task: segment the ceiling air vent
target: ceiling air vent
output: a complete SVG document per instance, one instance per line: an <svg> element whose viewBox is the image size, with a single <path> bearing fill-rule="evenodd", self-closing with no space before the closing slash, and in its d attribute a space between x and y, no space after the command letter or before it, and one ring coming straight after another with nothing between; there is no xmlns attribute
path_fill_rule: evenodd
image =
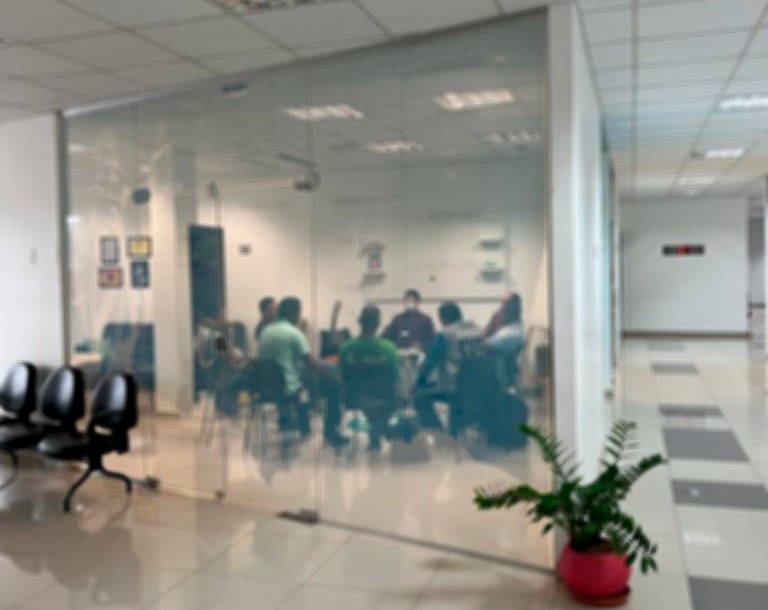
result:
<svg viewBox="0 0 768 610"><path fill-rule="evenodd" d="M285 9L334 2L339 0L209 0L213 3L227 10L240 14L249 14L264 11L279 9Z"/></svg>

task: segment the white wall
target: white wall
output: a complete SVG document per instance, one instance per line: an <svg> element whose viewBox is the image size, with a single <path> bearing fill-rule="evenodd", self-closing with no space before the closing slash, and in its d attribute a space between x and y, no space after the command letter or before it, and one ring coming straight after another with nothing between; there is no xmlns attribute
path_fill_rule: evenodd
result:
<svg viewBox="0 0 768 610"><path fill-rule="evenodd" d="M751 303L760 304L765 304L765 239L764 216L758 216L752 215L749 219L749 233L748 237L749 263L749 291Z"/></svg>
<svg viewBox="0 0 768 610"><path fill-rule="evenodd" d="M0 277L3 283L3 292L0 298L0 376L15 360L24 359L40 364L54 366L63 363L62 299L61 293L59 224L59 196L56 125L55 116L43 117L0 125L0 241L3 251L0 261Z"/></svg>
<svg viewBox="0 0 768 610"><path fill-rule="evenodd" d="M625 266L625 331L639 332L746 333L747 327L748 262L747 247L747 202L742 199L690 199L686 200L628 202L622 209ZM703 244L706 249L705 256L663 257L662 246L670 244Z"/></svg>
<svg viewBox="0 0 768 610"><path fill-rule="evenodd" d="M553 6L550 11L550 59L552 219L553 292L552 297L553 320L555 425L557 432L567 445L573 448L586 477L595 473L605 425L603 372L608 355L604 339L604 327L608 320L603 299L605 278L602 269L602 251L609 246L604 234L604 223L601 216L604 182L601 172L601 121L599 105L587 60L585 42L574 6Z"/></svg>

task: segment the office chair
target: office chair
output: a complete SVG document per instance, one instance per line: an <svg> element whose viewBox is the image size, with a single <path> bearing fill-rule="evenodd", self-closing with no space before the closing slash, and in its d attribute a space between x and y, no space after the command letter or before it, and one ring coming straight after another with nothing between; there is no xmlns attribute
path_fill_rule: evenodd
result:
<svg viewBox="0 0 768 610"><path fill-rule="evenodd" d="M388 421L395 413L398 401L397 386L394 373L389 363L364 363L344 366L344 394L346 408L359 410L364 414L370 425L369 436L372 450L378 449L381 437L385 432Z"/></svg>
<svg viewBox="0 0 768 610"><path fill-rule="evenodd" d="M63 505L64 512L69 512L74 494L87 480L93 472L99 472L105 476L118 479L125 482L127 493L132 493L132 481L124 474L107 470L103 464L103 456L111 453L124 454L129 450L129 430L138 424L137 389L136 382L132 376L124 373L111 373L100 382L94 393L91 410L91 417L86 433L80 433L73 426L56 434L48 436L38 444L37 449L44 456L60 460L71 461L87 460L88 466L87 470L71 487L65 497ZM55 417L55 411L46 412L47 417Z"/></svg>
<svg viewBox="0 0 768 610"><path fill-rule="evenodd" d="M28 420L0 426L0 450L9 454L16 470L19 464L16 450L33 448L42 440L52 434L76 431L76 423L85 413L85 381L81 370L71 367L62 367L51 376L43 387L40 396L40 407L46 423L37 425Z"/></svg>
<svg viewBox="0 0 768 610"><path fill-rule="evenodd" d="M26 423L30 421L31 416L35 409L37 400L36 391L38 372L36 367L29 363L21 362L14 365L9 371L0 387L0 426L15 423Z"/></svg>

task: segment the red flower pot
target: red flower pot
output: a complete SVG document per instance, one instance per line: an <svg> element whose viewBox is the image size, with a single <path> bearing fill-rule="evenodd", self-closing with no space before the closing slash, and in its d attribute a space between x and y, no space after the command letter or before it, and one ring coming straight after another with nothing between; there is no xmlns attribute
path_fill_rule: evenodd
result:
<svg viewBox="0 0 768 610"><path fill-rule="evenodd" d="M562 551L558 567L559 574L565 585L574 597L583 603L598 606L613 606L625 603L629 593L628 585L632 570L625 564L625 558L608 549L598 549L587 552L576 552L569 543Z"/></svg>

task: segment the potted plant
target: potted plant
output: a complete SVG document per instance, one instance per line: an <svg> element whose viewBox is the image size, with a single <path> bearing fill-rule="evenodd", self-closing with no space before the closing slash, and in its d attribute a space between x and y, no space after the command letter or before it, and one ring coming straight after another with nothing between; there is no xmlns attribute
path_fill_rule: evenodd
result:
<svg viewBox="0 0 768 610"><path fill-rule="evenodd" d="M508 488L476 488L475 503L480 510L509 508L519 504L530 505L529 515L534 523L545 521L544 535L557 526L567 534L568 542L560 555L558 572L569 591L580 602L598 606L621 605L627 601L632 566L638 561L642 573L658 570L655 558L657 549L634 518L623 510L620 505L636 482L644 475L666 461L659 453L649 456L632 465L625 464L628 452L633 446L637 425L631 422L617 421L608 436L601 464L601 471L593 481L585 482L578 474L578 467L573 464L573 456L566 453L561 441L537 428L522 425L521 430L537 444L545 461L550 467L555 478L555 492L541 492L526 484Z"/></svg>

